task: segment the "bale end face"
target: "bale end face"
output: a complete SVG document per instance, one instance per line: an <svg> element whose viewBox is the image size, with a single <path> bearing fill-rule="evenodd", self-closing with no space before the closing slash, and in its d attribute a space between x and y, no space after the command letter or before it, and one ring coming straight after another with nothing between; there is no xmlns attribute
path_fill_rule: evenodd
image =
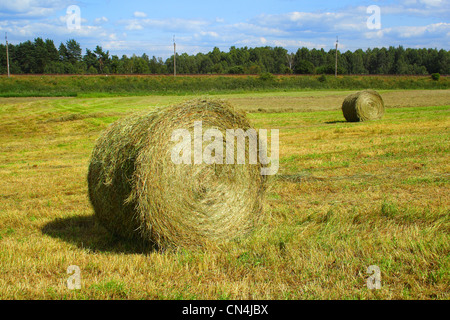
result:
<svg viewBox="0 0 450 320"><path fill-rule="evenodd" d="M376 91L372 90L365 90L352 94L346 97L342 105L342 111L345 118L348 122L354 122L376 120L381 119L383 116L385 111L384 102L381 96Z"/></svg>

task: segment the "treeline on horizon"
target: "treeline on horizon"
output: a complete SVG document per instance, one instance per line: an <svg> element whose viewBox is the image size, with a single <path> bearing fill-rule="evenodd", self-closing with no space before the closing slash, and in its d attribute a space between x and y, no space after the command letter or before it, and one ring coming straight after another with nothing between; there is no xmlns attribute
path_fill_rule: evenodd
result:
<svg viewBox="0 0 450 320"><path fill-rule="evenodd" d="M130 57L124 55L120 58L116 55L111 55L100 46L96 46L95 50L86 49L83 56L81 46L76 40L72 39L60 44L57 49L52 39L36 38L33 42L29 40L20 44L8 46L10 65L10 73L15 74L172 74L174 70L174 55L165 60L154 56L151 58L145 53L141 56L134 55ZM282 47L260 47L250 48L246 47L238 48L232 46L227 53L216 47L211 52L192 55L185 53L176 55L176 74L258 74L267 72L275 74L335 74L335 50L299 48L296 53L290 53ZM364 74L393 75L397 74L422 75L437 73L444 74L450 74L450 52L443 49L416 49L391 46L387 48L359 49L355 51L338 52L338 74ZM6 45L0 44L0 74L7 74L6 51Z"/></svg>

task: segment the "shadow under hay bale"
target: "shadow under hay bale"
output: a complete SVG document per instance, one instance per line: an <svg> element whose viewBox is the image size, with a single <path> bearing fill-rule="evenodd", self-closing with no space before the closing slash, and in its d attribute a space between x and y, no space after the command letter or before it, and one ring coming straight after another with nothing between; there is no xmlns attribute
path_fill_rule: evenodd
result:
<svg viewBox="0 0 450 320"><path fill-rule="evenodd" d="M42 233L75 245L80 248L87 249L93 252L112 252L130 254L150 253L159 250L156 246L143 241L139 242L120 238L110 233L95 220L94 216L73 216L65 218L59 218L46 224L42 229Z"/></svg>
<svg viewBox="0 0 450 320"><path fill-rule="evenodd" d="M237 165L225 164L205 164L175 164L171 158L171 151L178 142L171 141L172 132L177 129L187 129L193 137L194 121L202 121L203 132L209 128L218 129L225 138L225 129L249 129L250 125L244 114L236 110L222 100L195 99L178 105L149 112L136 114L119 120L111 125L98 140L91 157L88 174L89 197L94 209L97 220L110 231L122 237L148 240L162 248L172 246L201 246L211 241L220 242L248 234L258 222L262 212L262 204L266 186L266 178L260 174L261 164L243 164ZM246 148L246 159L248 159L248 148ZM225 140L223 156L225 158Z"/></svg>
<svg viewBox="0 0 450 320"><path fill-rule="evenodd" d="M385 108L384 103L382 98L376 91L372 90L364 90L347 96L343 102L342 107L342 111L345 118L348 122L357 122L362 121L377 120L382 118L384 114Z"/></svg>

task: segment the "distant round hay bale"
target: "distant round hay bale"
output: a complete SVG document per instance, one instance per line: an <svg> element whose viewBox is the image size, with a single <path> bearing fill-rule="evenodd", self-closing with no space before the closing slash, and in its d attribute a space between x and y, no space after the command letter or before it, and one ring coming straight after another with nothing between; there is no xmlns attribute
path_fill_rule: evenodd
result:
<svg viewBox="0 0 450 320"><path fill-rule="evenodd" d="M223 164L193 164L175 164L171 157L171 151L178 142L170 140L174 129L188 129L194 141L194 121L202 121L203 132L210 127L222 132L225 139L225 129L249 129L250 125L244 114L236 110L222 100L196 99L177 105L154 111L137 114L118 120L109 127L98 140L92 154L88 174L89 197L98 221L110 231L122 237L148 240L160 247L177 246L201 246L210 241L222 242L247 234L259 221L262 211L262 203L266 186L266 178L260 174L261 164L227 164L224 160ZM224 140L224 158L226 153Z"/></svg>
<svg viewBox="0 0 450 320"><path fill-rule="evenodd" d="M343 115L347 121L352 122L364 121L381 119L384 114L384 103L382 98L376 91L372 90L364 90L347 96L343 102L342 107Z"/></svg>

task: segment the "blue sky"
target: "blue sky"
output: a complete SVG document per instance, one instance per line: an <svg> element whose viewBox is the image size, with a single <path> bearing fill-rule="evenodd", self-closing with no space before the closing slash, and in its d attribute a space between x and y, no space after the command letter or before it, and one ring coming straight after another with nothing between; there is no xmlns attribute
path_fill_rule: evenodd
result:
<svg viewBox="0 0 450 320"><path fill-rule="evenodd" d="M39 37L53 39L56 45L69 39L76 39L83 48L94 49L97 44L117 56L146 53L150 56L168 58L173 52L173 35L177 44L177 52L197 53L210 51L216 46L225 52L231 47L281 46L293 52L302 47L331 49L339 36L339 47L340 51L404 45L404 47L450 49L450 0L346 0L334 1L260 0L256 1L236 0L194 0L188 1L170 0L144 1L128 0L124 1L108 0L85 1L67 0L0 0L0 31L2 35L7 31L9 42L14 44ZM68 28L67 20L71 18L67 13L67 8L72 5L80 7L80 29ZM374 5L378 7L381 27L370 27L367 23L379 21L368 19L375 11L368 12L367 8Z"/></svg>

